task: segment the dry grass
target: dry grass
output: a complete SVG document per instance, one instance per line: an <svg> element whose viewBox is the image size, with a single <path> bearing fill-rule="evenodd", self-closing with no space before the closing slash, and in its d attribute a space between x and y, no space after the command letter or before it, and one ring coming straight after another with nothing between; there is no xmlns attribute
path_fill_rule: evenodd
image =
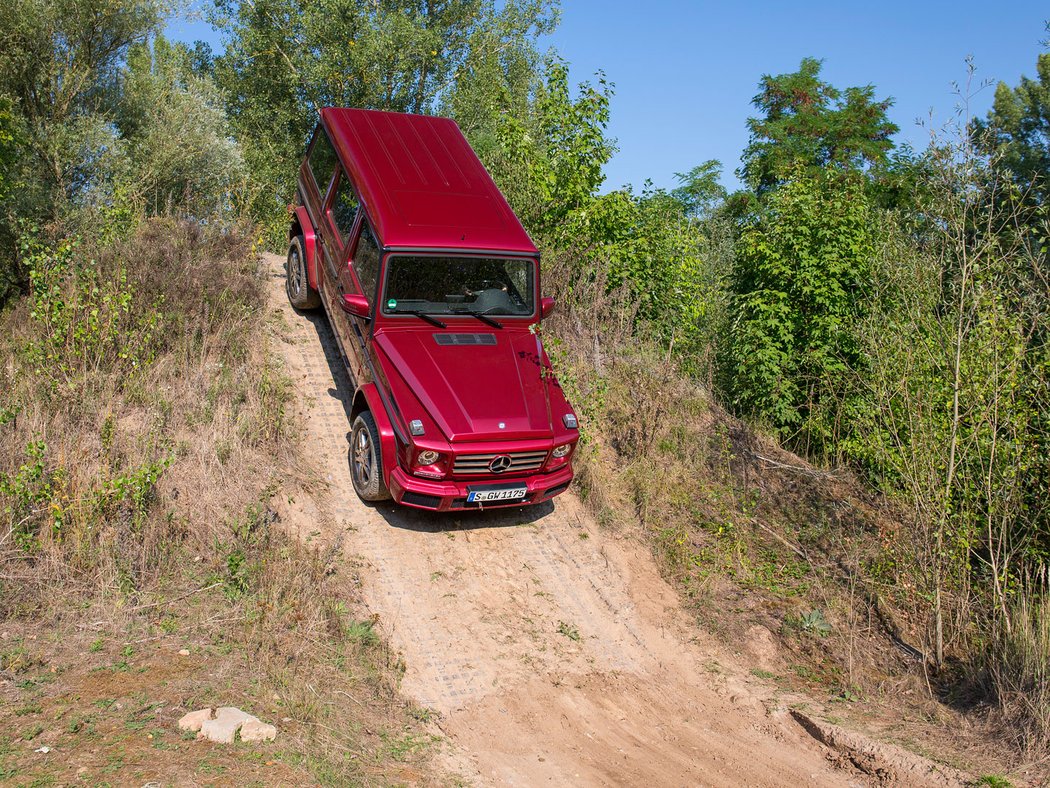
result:
<svg viewBox="0 0 1050 788"><path fill-rule="evenodd" d="M421 778L432 739L396 691L400 667L362 614L353 579L332 558L286 537L277 524L280 497L299 493L297 452L284 417L289 385L268 350L254 249L245 232L207 232L188 224L156 219L111 248L37 249L35 292L0 317L0 552L0 626L9 635L0 645L5 717L14 708L30 708L26 722L55 712L52 686L71 696L92 677L91 663L113 664L128 647L162 683L165 661L184 643L212 666L184 675L176 700L167 699L168 714L194 703L244 704L271 719L279 714L282 737L267 756L308 780L337 784ZM22 734L0 741L0 774L29 774L33 741ZM176 741L171 759L185 767L201 744ZM74 750L99 743L61 730L52 737ZM253 754L245 752L221 768L234 780ZM61 679L37 686L33 677L43 664L54 667ZM32 653L27 668L9 656ZM98 657L90 647L104 642Z"/></svg>
<svg viewBox="0 0 1050 788"><path fill-rule="evenodd" d="M982 662L982 678L987 690L997 701L999 717L1004 734L1020 750L1036 756L1046 753L1046 743L1050 738L1050 596L1047 592L1046 578L1039 581L1020 584L1011 607L997 622Z"/></svg>

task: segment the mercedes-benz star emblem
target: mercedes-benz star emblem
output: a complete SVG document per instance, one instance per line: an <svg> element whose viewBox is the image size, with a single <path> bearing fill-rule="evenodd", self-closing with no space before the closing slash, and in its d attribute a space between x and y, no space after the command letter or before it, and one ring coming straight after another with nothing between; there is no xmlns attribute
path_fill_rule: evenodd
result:
<svg viewBox="0 0 1050 788"><path fill-rule="evenodd" d="M509 455L499 455L489 462L489 470L494 473L501 473L505 471L510 467L512 460Z"/></svg>

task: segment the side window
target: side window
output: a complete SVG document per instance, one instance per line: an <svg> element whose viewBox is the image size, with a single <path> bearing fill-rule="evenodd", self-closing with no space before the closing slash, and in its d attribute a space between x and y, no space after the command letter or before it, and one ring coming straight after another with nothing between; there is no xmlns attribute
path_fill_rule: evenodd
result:
<svg viewBox="0 0 1050 788"><path fill-rule="evenodd" d="M326 193L337 165L337 156L323 128L318 128L315 136L315 140L308 157L308 163L322 201Z"/></svg>
<svg viewBox="0 0 1050 788"><path fill-rule="evenodd" d="M352 230L358 208L358 201L351 182L345 173L340 172L339 181L330 210L333 223L339 234L345 247Z"/></svg>
<svg viewBox="0 0 1050 788"><path fill-rule="evenodd" d="M353 262L354 268L365 295L371 300L375 295L380 263L380 254L379 249L367 221L363 221L359 240L354 255Z"/></svg>

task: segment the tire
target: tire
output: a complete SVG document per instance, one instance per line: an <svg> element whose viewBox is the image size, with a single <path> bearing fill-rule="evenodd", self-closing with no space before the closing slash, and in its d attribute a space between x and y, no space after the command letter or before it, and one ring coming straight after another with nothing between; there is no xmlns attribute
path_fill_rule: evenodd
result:
<svg viewBox="0 0 1050 788"><path fill-rule="evenodd" d="M307 270L305 248L302 236L294 236L290 243L286 264L286 291L290 304L297 309L306 311L315 309L321 305L320 294L309 285Z"/></svg>
<svg viewBox="0 0 1050 788"><path fill-rule="evenodd" d="M383 480L382 450L378 431L371 413L363 410L354 421L351 432L349 458L352 481L357 494L364 502L377 502L389 499L391 496Z"/></svg>

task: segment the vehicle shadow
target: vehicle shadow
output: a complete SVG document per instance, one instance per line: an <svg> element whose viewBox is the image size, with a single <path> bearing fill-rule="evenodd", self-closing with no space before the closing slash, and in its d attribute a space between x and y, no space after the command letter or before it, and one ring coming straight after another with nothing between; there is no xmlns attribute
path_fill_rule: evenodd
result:
<svg viewBox="0 0 1050 788"><path fill-rule="evenodd" d="M552 500L531 506L460 512L431 512L399 506L389 502L365 505L374 509L391 527L423 533L440 533L491 528L505 528L528 525L538 522L554 512L556 506ZM307 312L297 310L297 314L308 321L315 330L335 387L328 389L328 394L341 402L347 421L347 430L345 437L347 444L346 458L348 470L351 462L350 431L349 430L354 391L333 332L325 314L322 310Z"/></svg>
<svg viewBox="0 0 1050 788"><path fill-rule="evenodd" d="M329 388L327 393L340 402L346 415L348 428L352 407L354 390L352 385L331 327L323 310L319 309L312 311L305 311L295 310L297 315L307 320L315 330L334 384L334 388ZM349 442L349 429L346 437Z"/></svg>
<svg viewBox="0 0 1050 788"><path fill-rule="evenodd" d="M423 533L443 533L494 528L507 528L530 525L542 520L555 511L555 505L552 500L531 506L460 512L430 512L396 505L386 502L375 507L376 511L394 528Z"/></svg>

